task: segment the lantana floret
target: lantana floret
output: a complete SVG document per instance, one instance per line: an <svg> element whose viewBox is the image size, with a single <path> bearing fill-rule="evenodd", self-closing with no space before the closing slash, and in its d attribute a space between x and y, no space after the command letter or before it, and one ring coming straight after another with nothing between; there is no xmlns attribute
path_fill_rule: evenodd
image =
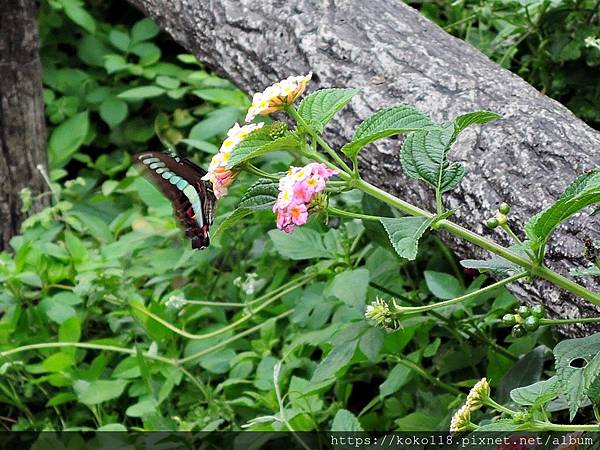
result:
<svg viewBox="0 0 600 450"><path fill-rule="evenodd" d="M283 110L286 106L290 105L303 94L312 76L312 71L303 76L291 76L286 79L267 87L263 92L255 93L250 107L246 116L246 122L251 122L256 116L261 115L265 116L275 112Z"/></svg>

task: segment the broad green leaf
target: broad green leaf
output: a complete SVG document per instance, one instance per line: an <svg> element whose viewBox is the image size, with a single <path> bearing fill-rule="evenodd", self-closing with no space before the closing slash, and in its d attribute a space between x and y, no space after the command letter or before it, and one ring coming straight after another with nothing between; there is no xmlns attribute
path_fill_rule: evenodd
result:
<svg viewBox="0 0 600 450"><path fill-rule="evenodd" d="M256 130L251 133L235 146L227 163L227 168L230 169L242 163L270 152L277 151L295 150L299 148L300 143L297 137L287 131L287 126L280 122L276 122Z"/></svg>
<svg viewBox="0 0 600 450"><path fill-rule="evenodd" d="M165 93L165 89L157 86L142 86L122 91L117 97L122 99L135 101L144 99L157 97Z"/></svg>
<svg viewBox="0 0 600 450"><path fill-rule="evenodd" d="M136 43L153 38L159 33L160 29L152 20L148 18L144 18L133 25L131 32L131 37L132 43Z"/></svg>
<svg viewBox="0 0 600 450"><path fill-rule="evenodd" d="M494 255L489 260L475 260L471 259L465 260L461 260L460 263L464 268L476 269L480 271L489 271L496 274L505 276L512 272L519 270L519 266L503 258Z"/></svg>
<svg viewBox="0 0 600 450"><path fill-rule="evenodd" d="M118 423L110 423L112 424L107 424L102 426L96 429L98 430L95 431L106 432L126 432L127 428L123 425Z"/></svg>
<svg viewBox="0 0 600 450"><path fill-rule="evenodd" d="M313 383L317 383L333 377L340 371L348 365L354 354L359 340L353 340L333 347L332 349L316 368L313 374L311 381Z"/></svg>
<svg viewBox="0 0 600 450"><path fill-rule="evenodd" d="M558 200L550 207L532 217L526 224L525 229L527 235L530 241L531 248L535 251L543 247L556 227L564 221L583 209L600 201L600 169L596 169L579 177L570 184Z"/></svg>
<svg viewBox="0 0 600 450"><path fill-rule="evenodd" d="M224 133L236 123L240 118L240 112L239 108L229 107L225 107L216 110L208 115L202 120L191 128L188 138L195 140L207 140L222 133Z"/></svg>
<svg viewBox="0 0 600 450"><path fill-rule="evenodd" d="M126 102L120 99L113 96L108 97L101 103L99 111L101 117L111 128L114 127L120 123L127 117L128 111L128 107Z"/></svg>
<svg viewBox="0 0 600 450"><path fill-rule="evenodd" d="M55 296L50 298L46 298L41 301L39 305L41 310L45 313L48 318L57 323L61 324L70 318L76 315L75 309L71 306L59 300Z"/></svg>
<svg viewBox="0 0 600 450"><path fill-rule="evenodd" d="M153 398L142 400L130 406L126 409L125 414L130 417L143 417L157 412L158 402L154 399Z"/></svg>
<svg viewBox="0 0 600 450"><path fill-rule="evenodd" d="M59 328L59 342L78 342L80 338L81 334L81 324L79 318L76 316L72 316L61 324Z"/></svg>
<svg viewBox="0 0 600 450"><path fill-rule="evenodd" d="M119 397L123 392L128 382L125 380L95 380L90 382L85 380L80 379L73 382L73 388L80 402L89 405L94 405L108 401Z"/></svg>
<svg viewBox="0 0 600 450"><path fill-rule="evenodd" d="M46 371L51 372L58 372L62 371L66 369L74 364L74 360L72 355L64 352L59 352L52 355L47 358L42 362L42 366Z"/></svg>
<svg viewBox="0 0 600 450"><path fill-rule="evenodd" d="M88 134L89 128L89 113L85 111L72 116L53 130L49 140L49 146L48 148L51 167L55 169L63 166L69 161L71 157L80 147L84 142Z"/></svg>
<svg viewBox="0 0 600 450"><path fill-rule="evenodd" d="M131 43L131 39L127 33L116 29L112 29L109 34L109 40L115 47L124 52L127 52Z"/></svg>
<svg viewBox="0 0 600 450"><path fill-rule="evenodd" d="M382 399L397 392L399 390L409 382L413 375L411 369L404 365L405 364L398 363L388 374L383 383L379 387L379 395ZM419 361L416 353L408 356L408 359L414 362Z"/></svg>
<svg viewBox="0 0 600 450"><path fill-rule="evenodd" d="M488 111L477 111L457 116L453 121L455 130L454 135L457 136L465 129L470 126L474 124L485 124L502 118L502 116L496 113Z"/></svg>
<svg viewBox="0 0 600 450"><path fill-rule="evenodd" d="M333 420L330 431L335 432L359 432L364 431L358 419L350 411L343 409L337 410L337 412Z"/></svg>
<svg viewBox="0 0 600 450"><path fill-rule="evenodd" d="M284 257L294 260L300 260L318 258L330 258L334 256L325 246L323 242L322 236L319 232L309 228L304 227L295 229L293 233L289 234L279 230L272 230L268 233L278 253Z"/></svg>
<svg viewBox="0 0 600 450"><path fill-rule="evenodd" d="M436 191L445 192L457 186L464 176L464 166L457 162L450 163L447 157L454 135L454 128L451 124L424 131L419 131L409 135L402 145L400 157L403 169L410 177L424 181L431 185Z"/></svg>
<svg viewBox="0 0 600 450"><path fill-rule="evenodd" d="M241 220L248 215L255 211L271 210L278 195L278 182L273 180L265 179L258 179L246 192L235 210L226 218L222 221L217 229L212 235L215 239L220 236L225 230Z"/></svg>
<svg viewBox="0 0 600 450"><path fill-rule="evenodd" d="M204 100L225 105L242 107L247 106L249 102L245 94L236 89L214 88L205 88L191 91L191 93L203 99Z"/></svg>
<svg viewBox="0 0 600 450"><path fill-rule="evenodd" d="M332 89L323 89L313 92L302 100L298 111L300 115L308 124L312 128L318 132L321 133L329 121L333 118L335 114L347 105L354 96L360 92L358 89L331 88Z"/></svg>
<svg viewBox="0 0 600 450"><path fill-rule="evenodd" d="M573 419L578 410L582 405L588 395L588 390L596 380L600 374L600 333L582 338L565 340L557 344L553 351L555 358L556 375L558 377L561 393L565 395L568 401L571 421Z"/></svg>
<svg viewBox="0 0 600 450"><path fill-rule="evenodd" d="M510 393L511 400L520 405L527 406L533 405L534 403L545 404L557 397L560 393L558 384L559 382L558 377L554 376L547 380L537 382L527 386L513 389Z"/></svg>
<svg viewBox="0 0 600 450"><path fill-rule="evenodd" d="M328 290L331 294L350 306L362 308L366 301L367 290L369 285L370 278L368 269L363 268L353 270L345 271L338 274L332 280Z"/></svg>
<svg viewBox="0 0 600 450"><path fill-rule="evenodd" d="M384 343L384 331L379 328L373 327L369 327L361 337L359 343L359 348L368 359L373 363L377 363L379 355Z"/></svg>
<svg viewBox="0 0 600 450"><path fill-rule="evenodd" d="M446 273L434 271L425 271L424 274L426 285L430 292L436 297L440 299L452 299L460 296L464 293L464 289L455 277Z"/></svg>
<svg viewBox="0 0 600 450"><path fill-rule="evenodd" d="M72 21L83 28L90 33L95 33L96 29L96 24L94 18L82 7L74 3L70 2L66 2L63 4L65 13Z"/></svg>
<svg viewBox="0 0 600 450"><path fill-rule="evenodd" d="M382 109L367 119L359 125L354 134L351 142L342 147L342 152L350 158L355 158L359 151L366 145L379 139L403 133L426 129L436 126L429 117L410 106L402 105Z"/></svg>
<svg viewBox="0 0 600 450"><path fill-rule="evenodd" d="M596 276L600 276L600 268L594 265L586 268L575 268L570 271L571 275L581 277Z"/></svg>
<svg viewBox="0 0 600 450"><path fill-rule="evenodd" d="M497 390L497 401L501 403L509 401L510 397L510 392L515 389L520 387L527 386L540 380L543 368L545 347L539 346L534 349L522 357L508 372L503 378L500 383Z"/></svg>
<svg viewBox="0 0 600 450"><path fill-rule="evenodd" d="M393 247L399 256L411 260L415 260L417 253L419 240L426 230L433 222L435 218L411 217L403 217L399 218L384 218L380 219L381 224L383 225L387 233Z"/></svg>

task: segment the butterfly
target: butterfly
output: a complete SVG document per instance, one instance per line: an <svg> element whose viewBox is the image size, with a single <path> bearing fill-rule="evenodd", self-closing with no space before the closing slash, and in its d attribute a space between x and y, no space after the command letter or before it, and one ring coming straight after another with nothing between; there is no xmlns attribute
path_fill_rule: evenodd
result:
<svg viewBox="0 0 600 450"><path fill-rule="evenodd" d="M192 249L203 249L209 245L209 228L213 221L214 211L216 200L210 182L201 179L207 173L203 169L184 157L180 157L174 153L168 154L160 152L143 152L135 155L134 165L147 175L150 180L171 202L174 210L174 214L183 227L186 235L191 239Z"/></svg>

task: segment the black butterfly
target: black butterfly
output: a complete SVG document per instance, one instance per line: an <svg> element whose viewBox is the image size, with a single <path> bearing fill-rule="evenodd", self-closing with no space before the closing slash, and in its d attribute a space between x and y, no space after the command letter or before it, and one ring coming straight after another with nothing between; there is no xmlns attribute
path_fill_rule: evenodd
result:
<svg viewBox="0 0 600 450"><path fill-rule="evenodd" d="M186 158L175 155L170 155L160 152L144 152L134 155L134 164L147 174L152 182L172 203L175 215L183 227L187 236L191 239L193 249L201 249L209 246L209 228L213 221L213 216L216 200L212 190L211 183L200 179L206 174L204 170Z"/></svg>

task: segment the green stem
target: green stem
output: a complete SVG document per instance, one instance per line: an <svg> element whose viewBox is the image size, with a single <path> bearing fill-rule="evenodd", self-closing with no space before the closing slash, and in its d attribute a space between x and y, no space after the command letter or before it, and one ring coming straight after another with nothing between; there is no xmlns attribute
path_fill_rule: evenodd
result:
<svg viewBox="0 0 600 450"><path fill-rule="evenodd" d="M395 360L429 381L433 384L455 395L459 395L464 396L465 394L455 387L448 384L436 377L430 374L424 369L417 364L410 360L402 358L395 356L393 359Z"/></svg>
<svg viewBox="0 0 600 450"><path fill-rule="evenodd" d="M557 424L549 422L534 421L532 429L536 431L558 431L562 432L571 431L600 431L600 424L590 425L564 424Z"/></svg>
<svg viewBox="0 0 600 450"><path fill-rule="evenodd" d="M508 414L512 416L518 413L517 412L517 411L512 410L496 402L491 398L488 397L483 403L488 406L492 408Z"/></svg>
<svg viewBox="0 0 600 450"><path fill-rule="evenodd" d="M219 349L225 347L231 343L245 336L253 333L259 330L269 322L265 320L257 325L235 335L217 344L181 359L177 360L179 364L185 364L195 359L199 358L203 356ZM291 309L270 319L271 320L276 321L286 317L294 313L295 309Z"/></svg>
<svg viewBox="0 0 600 450"><path fill-rule="evenodd" d="M286 108L286 112L302 127L306 130L311 137L323 148L344 171L348 173L352 173L352 170L327 142L325 142L319 134L312 129L300 115L292 104Z"/></svg>
<svg viewBox="0 0 600 450"><path fill-rule="evenodd" d="M438 215L439 215L443 214L444 210L442 199L442 194L440 190L438 188L436 191L436 210Z"/></svg>
<svg viewBox="0 0 600 450"><path fill-rule="evenodd" d="M513 231L508 224L503 224L505 225L501 225L501 227L511 238L515 243L522 246L524 244L523 243L520 239Z"/></svg>
<svg viewBox="0 0 600 450"><path fill-rule="evenodd" d="M529 271L532 275L540 277L600 307L600 295L590 291L582 286L544 266L539 265L490 240L446 219L437 222L438 228L446 231L520 266ZM400 199L361 179L354 181L355 186L364 192L392 206L409 215L420 217L431 218L433 214ZM343 173L339 176L345 178Z"/></svg>
<svg viewBox="0 0 600 450"><path fill-rule="evenodd" d="M401 315L408 313L418 313L432 310L469 300L478 296L481 294L491 291L515 281L528 275L528 272L522 272L499 281L488 286L458 297L444 301L428 305L412 307L400 307L395 310Z"/></svg>
<svg viewBox="0 0 600 450"><path fill-rule="evenodd" d="M365 215L364 214L347 211L330 206L327 207L328 212L334 215L342 217L354 219L358 219L372 221L378 221L382 218L378 216Z"/></svg>
<svg viewBox="0 0 600 450"><path fill-rule="evenodd" d="M264 309L286 294L296 289L304 284L312 278L312 277L305 278L300 282L288 283L286 289L281 290L259 306L230 324L212 332L201 334L193 334L188 332L173 325L168 321L153 313L135 303L129 304L132 308L146 315L170 330L188 339L195 340L204 340L213 338L235 328L239 325L251 319L257 313Z"/></svg>
<svg viewBox="0 0 600 450"><path fill-rule="evenodd" d="M539 321L540 325L563 325L567 324L588 323L595 323L600 322L600 317L594 317L590 318L586 318L566 319L540 319Z"/></svg>
<svg viewBox="0 0 600 450"><path fill-rule="evenodd" d="M275 174L272 174L262 170L250 163L247 163L243 165L243 169L248 172L258 176L262 178L265 178L273 180L279 180L279 176Z"/></svg>

